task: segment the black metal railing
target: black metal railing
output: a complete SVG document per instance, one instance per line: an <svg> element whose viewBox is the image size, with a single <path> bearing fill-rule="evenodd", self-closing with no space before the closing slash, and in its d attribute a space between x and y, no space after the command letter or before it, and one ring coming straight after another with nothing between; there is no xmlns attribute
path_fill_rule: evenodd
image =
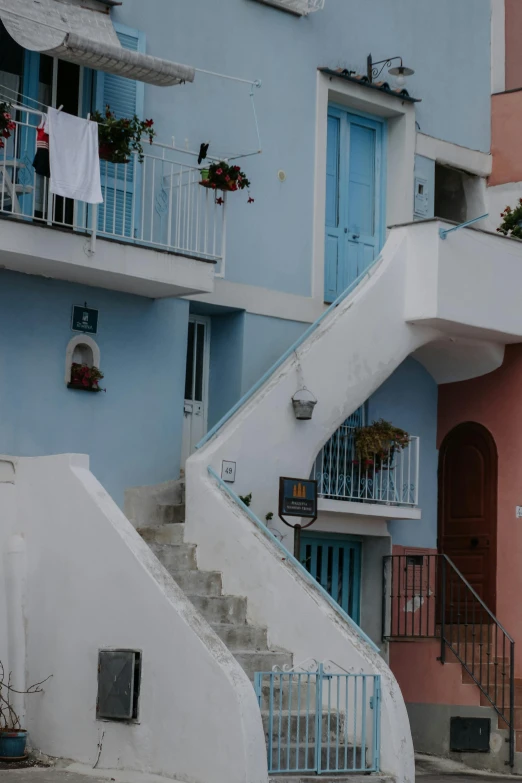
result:
<svg viewBox="0 0 522 783"><path fill-rule="evenodd" d="M515 748L515 694L514 641L485 603L446 554L404 554L384 557L383 581L383 640L434 638L440 640L440 662L445 663L452 654L461 664L472 682L476 683L488 704L493 707L508 731L510 748L509 763L513 767Z"/></svg>

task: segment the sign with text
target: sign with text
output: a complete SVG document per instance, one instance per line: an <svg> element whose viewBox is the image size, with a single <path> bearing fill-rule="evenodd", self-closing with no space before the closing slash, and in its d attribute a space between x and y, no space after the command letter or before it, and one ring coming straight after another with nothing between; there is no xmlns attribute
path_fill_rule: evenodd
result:
<svg viewBox="0 0 522 783"><path fill-rule="evenodd" d="M72 313L71 330L91 334L97 334L98 320L98 310L81 306L73 306Z"/></svg>
<svg viewBox="0 0 522 783"><path fill-rule="evenodd" d="M279 505L279 515L309 518L316 520L317 515L317 482L313 480L307 480L281 477L280 482Z"/></svg>
<svg viewBox="0 0 522 783"><path fill-rule="evenodd" d="M235 483L236 467L236 462L228 461L222 460L222 471L221 478L226 482L231 483Z"/></svg>

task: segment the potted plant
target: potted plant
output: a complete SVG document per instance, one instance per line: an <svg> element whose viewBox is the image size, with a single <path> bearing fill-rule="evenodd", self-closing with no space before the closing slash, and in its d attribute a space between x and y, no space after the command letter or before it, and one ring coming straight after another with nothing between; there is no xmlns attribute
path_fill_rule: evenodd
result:
<svg viewBox="0 0 522 783"><path fill-rule="evenodd" d="M97 367L73 362L71 368L70 382L67 384L68 388L94 392L106 391L99 387L99 381L104 378L104 375Z"/></svg>
<svg viewBox="0 0 522 783"><path fill-rule="evenodd" d="M140 163L144 162L144 153L142 143L142 138L147 137L151 145L156 134L153 127L154 123L152 119L141 120L135 115L131 118L117 118L107 104L104 115L99 112L92 113L91 119L98 123L100 159L106 160L112 163L120 163L125 164L129 163L133 152L136 152Z"/></svg>
<svg viewBox="0 0 522 783"><path fill-rule="evenodd" d="M11 105L5 102L0 102L0 149L4 148L5 144L4 139L10 138L12 131L16 129L16 125L12 118L10 111L11 109Z"/></svg>
<svg viewBox="0 0 522 783"><path fill-rule="evenodd" d="M500 225L496 230L503 235L522 239L522 198L519 198L516 208L511 208L508 204L500 216L504 219Z"/></svg>
<svg viewBox="0 0 522 783"><path fill-rule="evenodd" d="M354 464L361 465L363 470L374 470L378 471L392 466L395 453L407 447L411 439L407 432L382 419L366 426L357 428L355 432L354 441L355 457Z"/></svg>
<svg viewBox="0 0 522 783"><path fill-rule="evenodd" d="M239 166L235 165L231 165L224 161L213 163L208 167L200 170L201 178L200 185L210 189L231 192L247 189L248 190L250 186L250 182ZM253 203L254 199L248 194L249 198L247 203ZM222 204L224 199L218 198L215 202Z"/></svg>
<svg viewBox="0 0 522 783"><path fill-rule="evenodd" d="M12 703L12 694L31 694L43 692L42 686L49 678L30 686L24 691L17 690L13 687L10 674L6 679L5 668L0 660L0 761L15 761L24 759L26 755L27 730L22 728L21 720Z"/></svg>

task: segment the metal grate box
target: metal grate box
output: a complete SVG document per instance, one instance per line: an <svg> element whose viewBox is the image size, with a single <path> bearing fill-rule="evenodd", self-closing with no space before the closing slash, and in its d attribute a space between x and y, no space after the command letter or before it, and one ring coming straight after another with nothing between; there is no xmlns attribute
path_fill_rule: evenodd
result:
<svg viewBox="0 0 522 783"><path fill-rule="evenodd" d="M136 720L138 716L138 703L141 675L141 652L134 650L100 650L98 662L98 689L96 717L111 720Z"/></svg>
<svg viewBox="0 0 522 783"><path fill-rule="evenodd" d="M490 752L491 719L477 718L452 717L450 720L450 750L457 752L467 752L486 753Z"/></svg>

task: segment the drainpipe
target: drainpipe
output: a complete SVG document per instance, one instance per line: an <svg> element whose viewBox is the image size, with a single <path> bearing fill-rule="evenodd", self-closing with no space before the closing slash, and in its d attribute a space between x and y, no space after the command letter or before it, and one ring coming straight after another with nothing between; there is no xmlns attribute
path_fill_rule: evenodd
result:
<svg viewBox="0 0 522 783"><path fill-rule="evenodd" d="M27 572L25 539L20 535L14 535L9 538L6 555L6 599L7 609L8 669L6 663L6 675L11 672L11 683L14 689L22 692L26 690L26 640L25 617L26 583ZM21 727L26 729L25 702L25 697L23 693L11 693L11 703L20 720Z"/></svg>

